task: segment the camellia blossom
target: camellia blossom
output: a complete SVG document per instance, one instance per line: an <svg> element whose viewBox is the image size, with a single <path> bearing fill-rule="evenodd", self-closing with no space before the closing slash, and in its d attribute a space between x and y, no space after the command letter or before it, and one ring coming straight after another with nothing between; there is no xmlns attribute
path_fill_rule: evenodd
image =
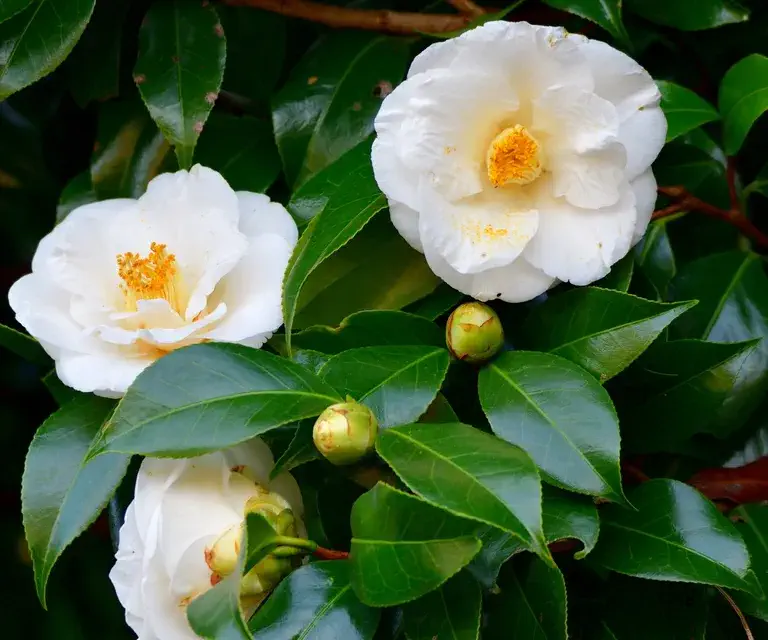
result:
<svg viewBox="0 0 768 640"><path fill-rule="evenodd" d="M650 75L631 58L602 42L554 28L518 23L490 22L451 40L432 45L414 59L407 79L384 100L375 122L377 137L371 154L377 182L389 200L392 221L403 237L425 256L432 270L449 285L480 300L498 298L511 302L530 300L561 280L584 286L604 276L644 234L656 201L656 184L650 166L665 142L666 120L659 106L660 94Z"/></svg>
<svg viewBox="0 0 768 640"><path fill-rule="evenodd" d="M233 191L219 173L198 165L187 171L160 175L151 181L145 194L138 199L113 199L77 207L41 241L34 256L31 273L13 284L8 298L19 322L36 338L55 361L58 377L67 385L78 390L113 397L122 395L139 373L159 357L179 347L203 341L226 341L258 347L282 324L281 283L290 256L299 236L296 225L284 207L261 194Z"/></svg>
<svg viewBox="0 0 768 640"><path fill-rule="evenodd" d="M134 499L127 509L124 523L120 530L116 563L110 573L119 601L125 609L127 622L141 640L195 640L197 636L190 627L186 615L187 605L196 597L208 590L221 579L209 566L216 541L224 534L239 527L244 520L246 505L254 502L290 509L299 529L303 531L303 505L299 488L292 476L286 471L269 482L269 474L274 465L271 452L262 440L256 438L230 449L188 459L144 459L136 481Z"/></svg>

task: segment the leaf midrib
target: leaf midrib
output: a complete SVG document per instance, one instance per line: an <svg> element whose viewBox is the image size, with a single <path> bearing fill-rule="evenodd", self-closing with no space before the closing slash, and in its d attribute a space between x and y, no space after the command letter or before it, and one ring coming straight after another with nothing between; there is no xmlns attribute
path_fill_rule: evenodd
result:
<svg viewBox="0 0 768 640"><path fill-rule="evenodd" d="M305 640L311 631L317 624L321 618L325 616L327 612L331 610L339 599L351 589L351 584L348 584L343 587L327 602L317 611L312 620L294 640Z"/></svg>

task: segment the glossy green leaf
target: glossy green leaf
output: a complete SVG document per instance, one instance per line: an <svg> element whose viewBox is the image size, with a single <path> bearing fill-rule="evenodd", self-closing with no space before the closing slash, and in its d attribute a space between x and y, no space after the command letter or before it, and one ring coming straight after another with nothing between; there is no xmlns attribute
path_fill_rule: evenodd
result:
<svg viewBox="0 0 768 640"><path fill-rule="evenodd" d="M745 202L750 194L754 193L758 193L768 198L768 163L766 163L760 170L753 181L743 188L742 198Z"/></svg>
<svg viewBox="0 0 768 640"><path fill-rule="evenodd" d="M741 608L747 613L768 622L768 539L765 535L768 531L768 508L763 505L754 505L743 505L734 510L731 514L736 523L736 527L745 543L749 552L751 566L762 589L763 593L762 597L758 598L753 595L738 591L732 594Z"/></svg>
<svg viewBox="0 0 768 640"><path fill-rule="evenodd" d="M86 27L94 8L95 0L37 0L35 3L0 24L0 101L48 74L60 65L73 48ZM17 10L21 3L13 2Z"/></svg>
<svg viewBox="0 0 768 640"><path fill-rule="evenodd" d="M193 631L199 636L213 640L251 640L251 635L243 618L240 596L240 583L242 575L273 550L277 544L275 531L264 517L255 513L247 513L245 520L246 526L241 544L237 567L234 572L210 590L192 600L187 609L187 617Z"/></svg>
<svg viewBox="0 0 768 640"><path fill-rule="evenodd" d="M608 275L595 283L595 286L604 289L608 289L626 293L628 291L632 278L634 270L634 256L630 253L612 266Z"/></svg>
<svg viewBox="0 0 768 640"><path fill-rule="evenodd" d="M138 100L125 101L112 101L100 106L97 137L91 162L90 177L92 187L98 199L123 198L137 198L144 194L150 180L165 170L172 170L176 168L168 143Z"/></svg>
<svg viewBox="0 0 768 640"><path fill-rule="evenodd" d="M725 152L730 155L737 154L755 121L768 109L768 57L758 54L752 54L739 61L729 69L721 81L719 93L719 108L724 120L723 140Z"/></svg>
<svg viewBox="0 0 768 640"><path fill-rule="evenodd" d="M275 478L283 472L291 470L299 465L319 459L321 456L314 444L313 435L314 419L307 419L299 422L293 438L284 452L276 461L274 466L270 474L270 478Z"/></svg>
<svg viewBox="0 0 768 640"><path fill-rule="evenodd" d="M433 292L423 299L407 307L406 311L415 315L421 316L430 320L436 320L441 316L447 313L460 303L465 298L464 294L452 288L445 283L441 283Z"/></svg>
<svg viewBox="0 0 768 640"><path fill-rule="evenodd" d="M441 640L478 640L480 631L481 613L481 592L478 584L467 571L462 571L446 582L439 588L427 594L418 600L404 606L404 630L408 640L433 640L437 637Z"/></svg>
<svg viewBox="0 0 768 640"><path fill-rule="evenodd" d="M441 347L445 344L444 333L436 324L418 316L398 311L376 310L365 310L346 317L338 327L317 326L308 328L294 335L293 344L303 349L310 349L329 354L336 354L346 350L360 347L396 345L423 345Z"/></svg>
<svg viewBox="0 0 768 640"><path fill-rule="evenodd" d="M479 375L479 392L481 404L494 432L500 437L524 449L539 467L547 481L574 491L603 497L620 502L624 501L619 470L619 435L618 422L610 397L597 381L585 371L567 360L550 354L518 351L504 353L485 367Z"/></svg>
<svg viewBox="0 0 768 640"><path fill-rule="evenodd" d="M31 4L33 0L2 0L0 3L0 22L4 21L23 10Z"/></svg>
<svg viewBox="0 0 768 640"><path fill-rule="evenodd" d="M544 640L567 640L567 603L565 581L559 569L549 566L537 558L532 556L518 558L506 568L500 581L501 593L490 597L488 603L488 625L483 635L484 640L500 640L510 638L533 638Z"/></svg>
<svg viewBox="0 0 768 640"><path fill-rule="evenodd" d="M98 197L93 187L89 171L83 171L70 180L65 186L60 195L56 210L56 223L60 222L73 210L83 205L92 203L97 201Z"/></svg>
<svg viewBox="0 0 768 640"><path fill-rule="evenodd" d="M634 452L668 451L696 434L710 433L723 439L738 428L760 400L760 395L755 394L749 380L742 373L757 346L757 341L734 343L717 343L698 340L676 340L655 345L639 359L633 369L637 380L643 383L642 402L632 407L622 424L626 446Z"/></svg>
<svg viewBox="0 0 768 640"><path fill-rule="evenodd" d="M198 162L219 172L235 191L265 192L274 182L280 173L280 161L269 123L245 116L239 117L214 112L210 117L199 140L196 156Z"/></svg>
<svg viewBox="0 0 768 640"><path fill-rule="evenodd" d="M382 100L403 77L409 60L410 43L406 39L349 31L330 34L317 43L293 69L288 80L272 100L274 130L286 177L290 185L297 186L367 138L373 131L373 121Z"/></svg>
<svg viewBox="0 0 768 640"><path fill-rule="evenodd" d="M657 85L662 93L661 107L667 119L668 127L666 141L668 142L688 132L705 124L720 119L720 114L711 104L689 89L674 83L665 81L656 81Z"/></svg>
<svg viewBox="0 0 768 640"><path fill-rule="evenodd" d="M644 483L633 490L628 497L635 509L611 505L601 510L601 531L597 546L590 556L591 560L611 570L628 575L655 580L709 584L744 590L752 589L749 581L749 556L746 545L732 523L718 511L716 507L692 487L674 480L656 479Z"/></svg>
<svg viewBox="0 0 768 640"><path fill-rule="evenodd" d="M0 324L0 347L8 350L28 361L42 367L50 367L52 363L51 359L38 342L30 336L5 325Z"/></svg>
<svg viewBox="0 0 768 640"><path fill-rule="evenodd" d="M546 4L556 9L563 10L595 23L607 31L624 45L630 44L630 39L622 20L622 0L545 0Z"/></svg>
<svg viewBox="0 0 768 640"><path fill-rule="evenodd" d="M284 424L317 415L329 405L342 400L335 391L302 366L266 352L234 344L210 343L190 346L173 352L159 360L139 375L128 391L93 449L92 455L109 451L185 457L227 447Z"/></svg>
<svg viewBox="0 0 768 640"><path fill-rule="evenodd" d="M351 589L350 580L350 566L348 561L324 561L302 566L281 582L270 597L249 622L250 633L262 640L371 640L377 628L380 612L363 604Z"/></svg>
<svg viewBox="0 0 768 640"><path fill-rule="evenodd" d="M480 542L474 535L479 523L454 516L417 498L401 492L385 484L380 483L356 501L352 510L351 581L354 591L363 602L372 606L390 606L414 600L437 588L466 565L479 550Z"/></svg>
<svg viewBox="0 0 768 640"><path fill-rule="evenodd" d="M731 0L678 0L671 2L667 0L626 0L626 8L650 21L684 31L708 29L736 23L743 22L749 19L749 11Z"/></svg>
<svg viewBox="0 0 768 640"><path fill-rule="evenodd" d="M309 349L299 349L292 352L291 359L294 361L304 366L314 373L317 374L330 358L327 354L317 351Z"/></svg>
<svg viewBox="0 0 768 640"><path fill-rule="evenodd" d="M373 176L371 164L367 161L348 174L337 190L331 197L320 215L316 216L301 236L288 265L283 284L283 305L285 329L289 351L291 333L301 291L310 274L323 262L351 240L370 220L379 211L385 207L386 199L380 191Z"/></svg>
<svg viewBox="0 0 768 640"><path fill-rule="evenodd" d="M533 310L525 325L528 346L533 349L550 352L568 359L578 364L603 382L621 372L645 350L673 320L692 307L695 302L681 302L669 304L654 302L620 292L592 287L582 287L554 296Z"/></svg>
<svg viewBox="0 0 768 640"><path fill-rule="evenodd" d="M381 431L376 443L376 450L409 488L425 500L454 514L495 526L516 536L527 546L551 562L542 531L541 485L538 472L532 460L521 450L491 435L467 425L454 424L419 424L403 426Z"/></svg>
<svg viewBox="0 0 768 640"><path fill-rule="evenodd" d="M442 393L439 393L419 420L419 423L441 424L448 423L459 422L459 418L448 401Z"/></svg>
<svg viewBox="0 0 768 640"><path fill-rule="evenodd" d="M196 143L220 90L224 72L226 49L224 33L215 10L209 4L182 0L163 0L152 5L145 18L139 34L139 52L134 70L134 79L151 116L169 142L173 145L181 168L190 169Z"/></svg>
<svg viewBox="0 0 768 640"><path fill-rule="evenodd" d="M381 429L416 421L427 409L436 396L446 375L450 361L448 352L443 348L415 346L395 346L365 347L346 351L332 357L320 371L319 376L332 387L369 407L377 418Z"/></svg>
<svg viewBox="0 0 768 640"><path fill-rule="evenodd" d="M439 285L440 280L429 267L423 255L411 248L395 229L389 218L388 211L379 212L351 241L328 259L311 274L302 290L298 305L299 311L295 319L295 327L302 328L319 324L337 324L350 314L363 310L389 309L399 310L430 294Z"/></svg>
<svg viewBox="0 0 768 640"><path fill-rule="evenodd" d="M670 283L675 276L677 271L675 256L667 232L667 224L663 219L650 224L644 237L635 247L635 260L638 269L643 272L661 298L666 298L667 289Z"/></svg>
<svg viewBox="0 0 768 640"><path fill-rule="evenodd" d="M27 455L22 483L22 511L26 536L34 569L37 594L44 606L46 601L46 585L53 566L65 548L95 520L124 476L130 457L119 454L109 454L89 461L85 459L92 441L114 407L114 401L83 394L54 413L45 421L34 436Z"/></svg>
<svg viewBox="0 0 768 640"><path fill-rule="evenodd" d="M596 507L590 498L562 491L553 487L543 485L542 490L542 505L544 536L547 544L563 540L580 540L584 548L574 554L575 558L582 559L593 549L598 540L600 521ZM511 556L526 549L519 539L494 527L488 527L480 531L479 536L483 544L482 549L467 568L482 585L489 589L493 588L502 566Z"/></svg>

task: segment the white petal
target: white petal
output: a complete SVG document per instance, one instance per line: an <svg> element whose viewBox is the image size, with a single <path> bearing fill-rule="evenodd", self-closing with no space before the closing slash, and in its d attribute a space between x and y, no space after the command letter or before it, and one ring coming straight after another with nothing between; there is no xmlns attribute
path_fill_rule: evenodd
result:
<svg viewBox="0 0 768 640"><path fill-rule="evenodd" d="M645 233L655 207L657 196L657 184L652 170L649 169L634 180L630 185L635 195L637 216L635 227L632 240L632 246L640 241Z"/></svg>
<svg viewBox="0 0 768 640"><path fill-rule="evenodd" d="M189 625L186 616L186 601L178 597L171 591L170 578L164 571L162 563L152 562L146 571L142 586L143 595L146 603L145 629L149 629L153 635L146 636L147 640L199 640ZM141 636L138 640L145 640L145 636Z"/></svg>
<svg viewBox="0 0 768 640"><path fill-rule="evenodd" d="M423 194L422 202L424 207L419 219L420 235L425 245L443 257L453 269L462 274L471 274L510 264L523 250L538 228L538 211L529 207L521 189L511 187L497 190L490 189L475 197L451 203L427 192Z"/></svg>
<svg viewBox="0 0 768 640"><path fill-rule="evenodd" d="M121 397L139 374L154 361L154 358L129 357L119 353L111 354L83 354L63 351L56 363L56 371L58 376L63 383L79 391L86 392L91 392L104 397Z"/></svg>
<svg viewBox="0 0 768 640"><path fill-rule="evenodd" d="M261 438L257 437L222 451L230 468L240 466L247 468L248 476L255 478L262 486L267 486L270 474L274 465L274 458L267 444Z"/></svg>
<svg viewBox="0 0 768 640"><path fill-rule="evenodd" d="M211 298L211 303L225 303L227 308L227 316L204 336L215 341L239 342L260 334L274 331L282 325L283 321L281 302L282 281L293 249L283 237L273 234L259 235L250 241L247 252L233 270L222 280Z"/></svg>
<svg viewBox="0 0 768 640"><path fill-rule="evenodd" d="M578 285L588 284L606 275L613 264L626 255L630 247L636 221L635 196L627 184L622 191L620 200L615 205L597 210L577 209L562 199L554 200L543 195L538 203L540 214L538 232L525 249L523 256L532 264L552 277Z"/></svg>
<svg viewBox="0 0 768 640"><path fill-rule="evenodd" d="M397 230L410 246L423 254L423 248L419 233L419 213L405 204L388 198L390 217L393 224Z"/></svg>
<svg viewBox="0 0 768 640"><path fill-rule="evenodd" d="M153 522L160 524L158 514L166 491L183 473L188 463L188 459L152 458L147 457L142 461L137 478L134 491L134 500L137 528L145 546L146 554L150 555L154 553L154 549L150 549L150 542L147 537Z"/></svg>
<svg viewBox="0 0 768 640"><path fill-rule="evenodd" d="M664 145L667 131L667 124L665 116L659 107L653 106L638 110L621 124L618 140L626 149L627 160L625 172L626 179L631 181L649 168L658 155Z"/></svg>
<svg viewBox="0 0 768 640"><path fill-rule="evenodd" d="M523 302L534 298L548 290L557 281L530 265L522 256L507 266L468 275L461 274L454 269L438 254L426 247L425 255L432 271L452 287L481 301L499 299L508 302Z"/></svg>
<svg viewBox="0 0 768 640"><path fill-rule="evenodd" d="M141 590L142 569L144 557L143 552L143 544L137 531L134 503L132 502L126 510L124 522L119 532L116 562L109 574L109 578L113 584L117 596L126 613L126 623L140 636L144 625L143 618L144 605Z"/></svg>
<svg viewBox="0 0 768 640"><path fill-rule="evenodd" d="M403 82L383 102L375 121L378 141L372 156L377 181L385 194L418 210L418 203L407 190L396 185L414 181L408 172L424 180L447 199L452 200L479 193L487 182L485 174L485 155L489 144L500 129L500 125L514 115L519 105L517 95L503 74L491 75L475 69L468 71L451 71L439 69L417 75Z"/></svg>
<svg viewBox="0 0 768 640"><path fill-rule="evenodd" d="M267 234L277 234L284 238L292 249L296 244L298 239L298 229L296 223L283 205L277 202L272 202L267 195L241 191L237 193L240 211L240 220L239 225L240 231L250 238Z"/></svg>
<svg viewBox="0 0 768 640"><path fill-rule="evenodd" d="M577 154L566 154L552 159L549 168L551 172L552 196L564 197L572 206L589 209L595 209L613 205L619 200L621 190L626 182L623 169L626 159L624 149L620 144L614 143L604 148Z"/></svg>
<svg viewBox="0 0 768 640"><path fill-rule="evenodd" d="M299 485L291 474L287 472L283 472L268 484L269 490L275 492L285 499L291 506L293 513L301 519L304 513L304 507Z"/></svg>

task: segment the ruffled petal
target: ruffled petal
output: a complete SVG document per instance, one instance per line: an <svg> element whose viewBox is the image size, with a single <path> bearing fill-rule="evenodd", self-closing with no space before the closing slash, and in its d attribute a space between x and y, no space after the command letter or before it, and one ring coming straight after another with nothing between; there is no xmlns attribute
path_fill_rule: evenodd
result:
<svg viewBox="0 0 768 640"><path fill-rule="evenodd" d="M397 230L410 246L423 254L423 248L419 233L419 213L405 204L388 198L390 217L393 224Z"/></svg>
<svg viewBox="0 0 768 640"><path fill-rule="evenodd" d="M619 200L621 191L626 182L624 168L626 157L623 147L616 142L604 148L577 154L566 154L553 158L550 163L552 195L556 197L564 197L572 206L588 209L596 209L613 205Z"/></svg>
<svg viewBox="0 0 768 640"><path fill-rule="evenodd" d="M128 357L120 353L110 354L82 354L65 351L61 353L56 362L56 371L58 376L63 383L81 392L92 392L100 396L114 398L121 397L139 374L154 362L156 358L142 357Z"/></svg>
<svg viewBox="0 0 768 640"><path fill-rule="evenodd" d="M667 128L667 122L662 110L657 105L638 110L621 124L618 139L625 149L627 158L626 163L625 176L627 180L632 181L649 168L660 152L665 143Z"/></svg>
<svg viewBox="0 0 768 640"><path fill-rule="evenodd" d="M635 195L637 216L632 241L632 246L640 241L645 233L655 207L657 196L657 184L652 170L648 169L634 180L630 185Z"/></svg>
<svg viewBox="0 0 768 640"><path fill-rule="evenodd" d="M534 298L543 293L556 283L556 280L530 265L522 256L509 265L472 274L461 274L451 267L438 253L433 252L427 245L425 255L432 271L452 287L480 301L498 299L508 302L523 302Z"/></svg>
<svg viewBox="0 0 768 640"><path fill-rule="evenodd" d="M606 275L613 264L626 255L631 245L636 219L635 196L628 184L622 191L620 199L615 205L595 210L577 209L563 199L555 200L545 195L547 188L542 188L542 196L538 203L540 214L538 232L525 249L523 256L533 265L552 277L578 285L586 285Z"/></svg>
<svg viewBox="0 0 768 640"><path fill-rule="evenodd" d="M241 232L251 239L260 235L275 234L281 236L292 249L296 245L298 238L298 229L296 223L283 205L277 202L272 202L267 195L241 191L237 193L240 211L240 218L239 227Z"/></svg>
<svg viewBox="0 0 768 640"><path fill-rule="evenodd" d="M119 601L125 610L126 623L135 631L137 635L141 636L144 624L143 616L144 606L141 590L141 582L144 559L143 545L137 528L134 503L132 502L126 510L124 522L119 532L116 562L109 574L109 578L113 585Z"/></svg>
<svg viewBox="0 0 768 640"><path fill-rule="evenodd" d="M244 472L263 486L267 486L269 482L269 476L274 466L274 459L271 451L266 443L261 438L257 437L227 449L222 452L229 467L244 467Z"/></svg>

